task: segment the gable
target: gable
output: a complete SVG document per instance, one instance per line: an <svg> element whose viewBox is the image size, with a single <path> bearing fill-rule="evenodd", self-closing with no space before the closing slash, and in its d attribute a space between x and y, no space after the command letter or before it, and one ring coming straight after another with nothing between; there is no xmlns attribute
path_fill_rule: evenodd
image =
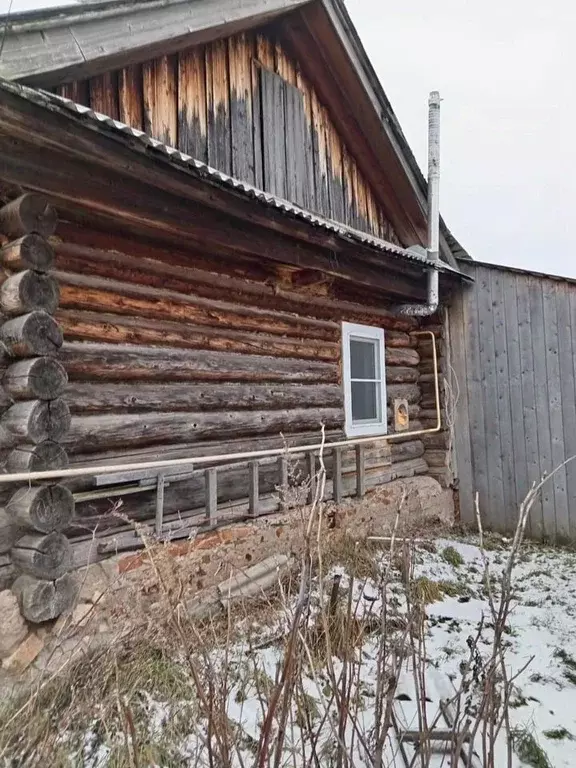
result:
<svg viewBox="0 0 576 768"><path fill-rule="evenodd" d="M173 146L224 173L323 216L395 243L400 242L373 189L361 171L352 150L338 133L331 115L293 57L271 30L242 33L184 50L176 54L152 59L57 87L59 94L141 130L168 145Z"/></svg>

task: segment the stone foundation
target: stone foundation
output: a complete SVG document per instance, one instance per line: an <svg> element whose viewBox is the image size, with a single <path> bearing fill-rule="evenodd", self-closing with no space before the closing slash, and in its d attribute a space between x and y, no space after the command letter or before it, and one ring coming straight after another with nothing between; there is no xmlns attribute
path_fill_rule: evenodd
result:
<svg viewBox="0 0 576 768"><path fill-rule="evenodd" d="M27 624L20 614L15 596L8 589L0 593L0 625L2 629L0 656L3 660L0 689L17 681L31 681L40 673L54 673L76 654L85 652L91 647L109 644L141 622L153 622L163 598L159 591L157 573L161 574L165 587L177 601L197 609L221 600L230 579L235 583L257 564L275 556L278 563L297 563L303 546L303 533L307 520L307 508L265 517L202 534L189 541L152 545L148 551L116 556L77 571L78 595L74 608L55 621L37 625ZM402 504L398 535L410 536L436 535L439 529L449 527L454 519L453 494L431 477L421 476L390 483L375 490L363 499L325 508L326 540L335 531L349 531L351 536L361 539L369 535L387 536L392 532L398 510Z"/></svg>

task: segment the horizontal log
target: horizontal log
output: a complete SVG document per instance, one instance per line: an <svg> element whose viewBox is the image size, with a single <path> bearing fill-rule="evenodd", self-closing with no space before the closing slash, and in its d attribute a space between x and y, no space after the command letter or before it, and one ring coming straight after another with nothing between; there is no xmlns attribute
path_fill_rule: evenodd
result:
<svg viewBox="0 0 576 768"><path fill-rule="evenodd" d="M68 382L68 378L64 368L56 359L49 357L38 357L30 359L25 359L14 363L7 368L2 379L2 387L13 400L31 400L35 399L50 400L58 398L64 391Z"/></svg>
<svg viewBox="0 0 576 768"><path fill-rule="evenodd" d="M392 479L400 479L428 473L428 465L423 456L419 458L411 459L393 464Z"/></svg>
<svg viewBox="0 0 576 768"><path fill-rule="evenodd" d="M9 237L20 237L27 234L32 233L48 236L54 233L57 223L57 215L55 210L42 195L27 193L10 202L0 209L0 232Z"/></svg>
<svg viewBox="0 0 576 768"><path fill-rule="evenodd" d="M453 442L453 436L449 429L441 432L425 435L422 439L427 449L437 448L448 449Z"/></svg>
<svg viewBox="0 0 576 768"><path fill-rule="evenodd" d="M11 559L15 566L25 573L41 579L52 580L58 579L70 569L71 561L71 549L67 538L61 533L53 532L48 534L26 534L17 541L11 551Z"/></svg>
<svg viewBox="0 0 576 768"><path fill-rule="evenodd" d="M58 442L67 432L71 421L70 411L66 402L62 399L54 400L37 400L17 402L5 411L0 420L0 427L9 434L6 437L9 444L21 442L38 444L47 440Z"/></svg>
<svg viewBox="0 0 576 768"><path fill-rule="evenodd" d="M264 262L242 262L242 273L238 269L238 254L229 264L221 257L208 258L203 254L178 252L175 248L156 247L133 238L129 240L90 230L79 230L68 224L64 235L82 242L63 242L56 245L60 270L81 274L89 267L91 274L124 282L166 289L187 295L191 293L210 299L229 299L232 295L236 301L258 307L272 307L280 311L295 313L335 321L346 320L378 326L388 330L410 331L418 325L413 318L402 318L380 307L370 307L361 302L356 303L333 297L327 298L291 290L266 273L261 274ZM411 336L409 347L418 342ZM233 270L237 273L232 276L225 273ZM101 247L92 247L93 243L99 243Z"/></svg>
<svg viewBox="0 0 576 768"><path fill-rule="evenodd" d="M420 360L420 356L416 350L407 348L394 348L386 347L385 354L386 365L407 366L418 366Z"/></svg>
<svg viewBox="0 0 576 768"><path fill-rule="evenodd" d="M68 467L68 457L66 451L60 444L51 441L47 441L34 446L22 445L15 447L7 456L5 468L8 473L31 472L62 469Z"/></svg>
<svg viewBox="0 0 576 768"><path fill-rule="evenodd" d="M417 337L410 336L407 332L390 330L385 332L385 344L387 347L404 348L402 347L411 348L416 348L418 343Z"/></svg>
<svg viewBox="0 0 576 768"><path fill-rule="evenodd" d="M424 457L430 467L444 467L448 466L449 462L449 455L448 451L437 449L429 450L427 449L424 455Z"/></svg>
<svg viewBox="0 0 576 768"><path fill-rule="evenodd" d="M32 270L25 270L4 279L0 287L0 310L8 315L17 315L26 313L36 310L42 310L50 314L54 313L58 305L59 297L58 284L52 276L36 272Z"/></svg>
<svg viewBox="0 0 576 768"><path fill-rule="evenodd" d="M0 250L0 263L7 268L14 271L32 269L41 272L45 272L52 268L54 261L54 252L50 244L43 236L32 233L4 245Z"/></svg>
<svg viewBox="0 0 576 768"><path fill-rule="evenodd" d="M78 589L76 575L69 573L54 581L41 580L29 575L24 574L18 577L12 586L12 591L17 595L23 616L29 621L35 623L41 623L55 619L63 613L70 610L75 603Z"/></svg>
<svg viewBox="0 0 576 768"><path fill-rule="evenodd" d="M387 386L391 384L405 384L417 382L420 374L417 368L414 368L386 365L386 378Z"/></svg>
<svg viewBox="0 0 576 768"><path fill-rule="evenodd" d="M67 340L92 341L119 344L132 344L168 346L176 348L218 351L328 361L339 361L341 350L340 344L310 338L302 339L244 332L226 328L213 328L168 321L153 320L145 318L74 310L59 310L56 317Z"/></svg>
<svg viewBox="0 0 576 768"><path fill-rule="evenodd" d="M278 385L258 384L216 384L172 383L164 384L122 383L98 383L74 381L67 388L66 399L72 413L101 413L121 411L183 411L208 410L275 409L325 407L342 407L343 397L341 388L336 384L299 384L283 383Z"/></svg>
<svg viewBox="0 0 576 768"><path fill-rule="evenodd" d="M62 333L56 322L50 315L43 311L36 311L7 321L0 327L0 340L4 345L9 355L16 357L23 357L52 354L56 353L62 345L63 340Z"/></svg>
<svg viewBox="0 0 576 768"><path fill-rule="evenodd" d="M343 408L313 408L285 410L202 412L184 414L179 413L109 414L94 416L73 416L69 433L62 441L70 451L96 451L115 446L150 445L178 440L185 441L256 435L276 434L306 430L320 430L323 423L328 429L341 426L344 420Z"/></svg>
<svg viewBox="0 0 576 768"><path fill-rule="evenodd" d="M386 392L388 403L391 406L396 399L406 399L409 404L418 404L421 397L421 393L419 385L414 383L404 384L388 384L387 382Z"/></svg>
<svg viewBox="0 0 576 768"><path fill-rule="evenodd" d="M46 485L42 486L28 486L20 488L13 493L6 506L7 513L18 525L44 533L63 530L70 524L74 511L74 499L70 490L63 485Z"/></svg>
<svg viewBox="0 0 576 768"><path fill-rule="evenodd" d="M412 440L400 443L393 441L390 442L392 462L397 463L404 460L418 458L424 455L425 449L423 442L417 439L412 439Z"/></svg>
<svg viewBox="0 0 576 768"><path fill-rule="evenodd" d="M4 508L0 508L0 555L10 551L15 542L23 533L12 516L7 513Z"/></svg>
<svg viewBox="0 0 576 768"><path fill-rule="evenodd" d="M163 320L170 320L202 326L231 328L232 329L335 341L339 339L339 326L332 322L227 302L207 299L190 294L186 295L160 288L152 290L142 286L94 277L60 272L54 272L60 283L60 304L63 309L88 310Z"/></svg>
<svg viewBox="0 0 576 768"><path fill-rule="evenodd" d="M338 367L332 363L221 352L192 351L170 348L159 348L124 345L94 344L77 342L65 342L59 356L71 379L110 381L118 380L181 381L279 382L284 381L329 383L338 381Z"/></svg>

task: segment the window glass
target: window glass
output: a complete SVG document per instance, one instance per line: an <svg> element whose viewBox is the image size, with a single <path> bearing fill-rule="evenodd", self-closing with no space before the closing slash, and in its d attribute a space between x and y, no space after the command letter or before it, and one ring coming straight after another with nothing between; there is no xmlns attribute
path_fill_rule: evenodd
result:
<svg viewBox="0 0 576 768"><path fill-rule="evenodd" d="M379 402L380 398L380 382L365 382L351 381L352 416L353 422L368 421L380 421L380 416Z"/></svg>

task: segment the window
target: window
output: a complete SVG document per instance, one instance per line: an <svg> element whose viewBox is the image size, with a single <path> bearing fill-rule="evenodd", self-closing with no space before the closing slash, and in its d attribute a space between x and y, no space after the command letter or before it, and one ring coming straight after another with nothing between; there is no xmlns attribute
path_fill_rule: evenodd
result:
<svg viewBox="0 0 576 768"><path fill-rule="evenodd" d="M379 328L348 323L342 323L343 351L343 377L345 408L345 432L348 437L354 437L386 434L387 426L384 344L384 330Z"/></svg>

